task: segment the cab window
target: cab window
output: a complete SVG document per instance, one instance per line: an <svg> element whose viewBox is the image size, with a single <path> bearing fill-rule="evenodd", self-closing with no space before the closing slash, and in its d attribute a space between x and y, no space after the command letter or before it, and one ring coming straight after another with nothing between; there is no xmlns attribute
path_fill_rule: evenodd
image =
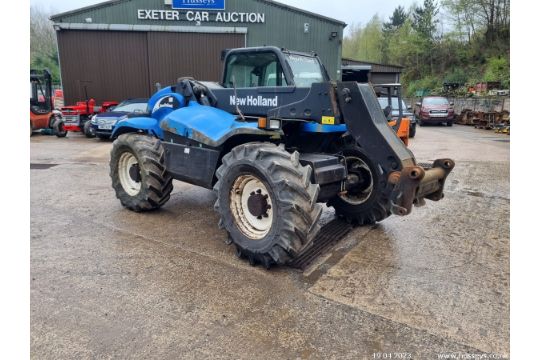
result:
<svg viewBox="0 0 540 360"><path fill-rule="evenodd" d="M230 88L235 86L238 88L263 87L272 87L287 86L283 71L276 54L270 52L266 53L254 53L236 54L229 57L226 66L225 82L224 86Z"/></svg>

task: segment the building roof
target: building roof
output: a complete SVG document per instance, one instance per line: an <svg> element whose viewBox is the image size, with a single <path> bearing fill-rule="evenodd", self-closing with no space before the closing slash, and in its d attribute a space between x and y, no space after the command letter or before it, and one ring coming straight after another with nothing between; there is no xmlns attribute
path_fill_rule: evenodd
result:
<svg viewBox="0 0 540 360"><path fill-rule="evenodd" d="M343 66L362 65L371 66L374 73L375 72L402 72L404 67L400 65L388 64L384 64L353 59L347 58L342 58L342 62Z"/></svg>
<svg viewBox="0 0 540 360"><path fill-rule="evenodd" d="M345 22L332 18L308 11L301 9L272 0L252 0L265 3L271 5L290 11L306 15L330 22L346 27L347 25ZM54 21L57 19L68 16L83 13L88 11L111 6L131 1L132 0L109 0L100 3L76 9L53 15L50 19Z"/></svg>

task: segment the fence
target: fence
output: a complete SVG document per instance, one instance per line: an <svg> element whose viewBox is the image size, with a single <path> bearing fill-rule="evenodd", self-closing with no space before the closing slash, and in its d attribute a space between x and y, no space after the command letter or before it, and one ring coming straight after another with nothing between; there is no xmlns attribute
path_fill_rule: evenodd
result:
<svg viewBox="0 0 540 360"><path fill-rule="evenodd" d="M481 112L501 112L504 110L510 112L510 97L485 97L463 98L458 98L448 97L449 101L454 103L454 109L456 114L460 114L464 109ZM405 102L410 105L414 108L415 103L421 101L421 98L410 98L405 100Z"/></svg>

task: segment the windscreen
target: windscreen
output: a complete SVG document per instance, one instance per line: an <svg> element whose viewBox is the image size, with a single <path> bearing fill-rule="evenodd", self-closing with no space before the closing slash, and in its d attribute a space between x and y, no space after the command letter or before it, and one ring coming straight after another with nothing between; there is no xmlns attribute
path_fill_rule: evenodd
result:
<svg viewBox="0 0 540 360"><path fill-rule="evenodd" d="M129 103L125 104L119 104L116 108L115 106L114 111L121 112L130 112L128 113L137 112L145 112L147 109L147 103Z"/></svg>
<svg viewBox="0 0 540 360"><path fill-rule="evenodd" d="M311 57L294 54L287 54L286 56L290 66L293 73L294 79L296 86L301 87L311 87L312 83L324 82L324 78L321 67L316 57Z"/></svg>
<svg viewBox="0 0 540 360"><path fill-rule="evenodd" d="M240 88L261 87L274 87L287 86L283 72L276 54L269 52L257 52L255 53L243 53L231 55L227 60L225 81L224 86L230 88L236 87Z"/></svg>
<svg viewBox="0 0 540 360"><path fill-rule="evenodd" d="M386 97L380 97L379 99L378 97L379 105L380 103L382 109L383 109L388 106L388 98ZM394 97L392 99L392 109L395 110L399 110L399 107L398 98ZM406 111L407 107L404 101L402 99L402 109Z"/></svg>
<svg viewBox="0 0 540 360"><path fill-rule="evenodd" d="M426 105L448 105L449 103L447 99L446 98L438 97L435 97L431 98L426 98L423 100L423 104Z"/></svg>

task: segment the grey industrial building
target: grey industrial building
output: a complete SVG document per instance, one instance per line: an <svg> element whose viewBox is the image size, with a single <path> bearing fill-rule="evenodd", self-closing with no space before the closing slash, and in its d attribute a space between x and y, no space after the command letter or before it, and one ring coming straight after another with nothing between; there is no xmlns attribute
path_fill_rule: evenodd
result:
<svg viewBox="0 0 540 360"><path fill-rule="evenodd" d="M403 67L398 65L383 64L371 62L342 58L342 81L348 81L369 82L377 84L400 83L401 74L403 70Z"/></svg>
<svg viewBox="0 0 540 360"><path fill-rule="evenodd" d="M147 97L154 92L156 82L165 85L175 83L178 77L191 76L197 79L219 81L221 76L221 54L224 49L249 46L273 45L299 51L316 52L326 66L332 78L340 80L343 31L346 23L269 0L114 0L52 16L57 34L62 83L66 103L73 103L88 96L95 98L98 102L106 100L121 100L132 97Z"/></svg>

